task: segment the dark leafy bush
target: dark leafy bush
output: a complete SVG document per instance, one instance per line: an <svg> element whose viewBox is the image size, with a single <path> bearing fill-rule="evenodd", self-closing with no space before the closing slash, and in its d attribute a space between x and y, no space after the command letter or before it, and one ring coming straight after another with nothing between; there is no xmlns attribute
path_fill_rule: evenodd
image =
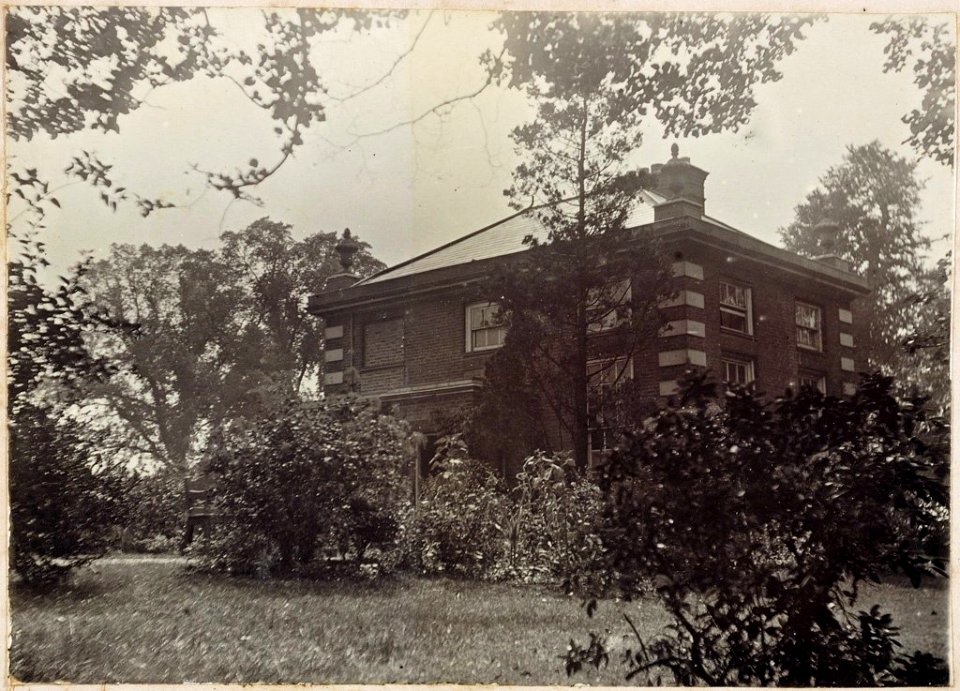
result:
<svg viewBox="0 0 960 691"><path fill-rule="evenodd" d="M495 576L507 550L503 527L511 508L501 483L485 464L470 457L466 447L459 434L440 439L431 466L431 474L425 483L415 517L416 529L413 536L421 567L428 572L444 572L480 578Z"/></svg>
<svg viewBox="0 0 960 691"><path fill-rule="evenodd" d="M309 403L288 399L260 418L235 423L221 435L222 441L212 450L209 469L217 477L216 504L219 513L214 538L197 547L200 566L223 571L260 575L304 573L316 558L336 553L359 560L374 545L381 553L394 549L398 526L409 505L411 493L411 462L403 447L408 431L405 423L381 412L375 404L354 397Z"/></svg>
<svg viewBox="0 0 960 691"><path fill-rule="evenodd" d="M181 540L185 523L185 504L183 479L173 472L161 472L149 475L141 474L126 475L120 480L121 487L124 519L120 526L116 544L122 551L151 553L170 552L177 549Z"/></svg>
<svg viewBox="0 0 960 691"><path fill-rule="evenodd" d="M595 483L578 472L573 458L568 455L552 456L539 452L527 457L511 491L511 509L506 518L508 541L507 563L520 578L537 578L560 582L569 589L582 589L588 584L596 583L604 566L602 545L599 534L601 512L603 505L600 489Z"/></svg>
<svg viewBox="0 0 960 691"><path fill-rule="evenodd" d="M454 435L440 440L416 515L414 535L420 566L427 571L453 573L485 579L562 582L568 587L589 582L603 564L597 523L602 505L599 488L578 473L572 459L565 455L556 457L538 452L526 459L511 489L499 481L486 464L472 458L460 435Z"/></svg>
<svg viewBox="0 0 960 691"><path fill-rule="evenodd" d="M62 578L71 570L103 555L108 549L111 531L120 518L117 483L111 475L96 470L99 460L96 440L82 433L75 423L54 419L52 412L43 406L22 402L10 422L10 454L11 566L25 582L35 585L50 585Z"/></svg>
<svg viewBox="0 0 960 691"><path fill-rule="evenodd" d="M714 402L713 387L701 376L688 381L677 404L664 410L635 434L606 467L602 481L606 498L603 537L610 574L627 597L642 593L649 583L674 621L665 634L649 641L636 634L636 648L628 653L629 676L656 682L664 672L673 683L719 685L851 686L946 682L942 663L923 653L907 656L898 651L897 632L889 615L878 609L854 611L859 585L893 571L905 572L917 584L924 575L943 573L943 560L921 549L946 521L947 430L939 421L926 417L921 401L899 401L891 395L891 380L878 377L866 379L853 399L837 399L807 390L766 405L748 391L729 392L722 407ZM600 659L595 636L588 648L571 647L568 669Z"/></svg>

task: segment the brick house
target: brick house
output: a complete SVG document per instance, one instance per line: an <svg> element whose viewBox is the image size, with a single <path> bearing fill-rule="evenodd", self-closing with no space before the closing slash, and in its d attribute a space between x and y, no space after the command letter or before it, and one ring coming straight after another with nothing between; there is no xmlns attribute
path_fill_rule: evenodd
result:
<svg viewBox="0 0 960 691"><path fill-rule="evenodd" d="M852 394L857 380L855 301L868 292L866 281L850 272L845 262L832 254L810 260L762 241L705 214L704 182L708 174L679 157L675 145L672 160L652 168L658 188L639 193L627 224L637 236L654 237L672 260L678 291L676 297L659 305L667 325L632 356L627 374L652 402L662 401L676 390L677 377L690 365L710 368L719 378L740 383L754 382L759 390L774 395L806 383L832 395ZM354 243L347 232L341 244L344 272L330 278L320 293L311 297L307 310L325 320L324 390L328 395L352 391L391 403L419 430L428 434L438 413L471 406L481 388L485 363L503 342L505 329L496 323L496 305L478 291L493 267L525 253L524 236L546 234L530 212L520 212L362 280L349 272ZM825 247L836 226L822 225Z"/></svg>

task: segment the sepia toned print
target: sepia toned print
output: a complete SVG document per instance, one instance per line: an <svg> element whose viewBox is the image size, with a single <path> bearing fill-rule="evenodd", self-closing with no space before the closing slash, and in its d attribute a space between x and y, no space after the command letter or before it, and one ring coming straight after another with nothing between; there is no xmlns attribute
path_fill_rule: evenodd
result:
<svg viewBox="0 0 960 691"><path fill-rule="evenodd" d="M313 8L92 7L49 5L6 8L7 371L10 505L8 674L20 683L123 683L827 686L946 685L949 681L950 296L954 216L955 19L952 15L384 10Z"/></svg>

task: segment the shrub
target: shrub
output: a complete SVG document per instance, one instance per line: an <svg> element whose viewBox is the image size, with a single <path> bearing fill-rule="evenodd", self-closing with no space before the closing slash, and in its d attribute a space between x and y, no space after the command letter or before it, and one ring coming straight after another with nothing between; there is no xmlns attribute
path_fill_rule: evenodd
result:
<svg viewBox="0 0 960 691"><path fill-rule="evenodd" d="M510 509L508 500L501 484L485 464L470 457L460 435L452 435L438 440L436 453L431 462L431 475L424 484L423 494L416 511L415 548L422 568L429 572L445 572L482 578L494 576L503 559L506 546L503 525Z"/></svg>
<svg viewBox="0 0 960 691"><path fill-rule="evenodd" d="M96 440L83 435L75 423L54 420L50 409L22 401L10 422L11 566L25 582L34 585L50 585L61 579L71 570L103 555L107 551L111 531L119 516L118 488L111 475L95 471L97 448Z"/></svg>
<svg viewBox="0 0 960 691"><path fill-rule="evenodd" d="M599 521L603 505L599 486L579 473L570 455L551 456L538 451L526 459L511 493L512 507L506 519L509 539L506 559L518 576L525 578L538 577L560 582L568 589L580 589L596 583L604 567L602 545L599 535Z"/></svg>
<svg viewBox="0 0 960 691"><path fill-rule="evenodd" d="M413 535L418 564L426 571L452 573L483 579L562 582L569 588L591 582L602 564L597 522L602 505L599 489L593 482L578 473L572 459L565 455L555 457L537 452L525 460L512 488L506 488L483 462L471 458L461 436L453 435L439 441L415 520Z"/></svg>
<svg viewBox="0 0 960 691"><path fill-rule="evenodd" d="M601 482L606 496L603 537L609 570L628 597L643 592L645 576L674 621L665 636L643 641L635 629L637 649L629 653L630 675L669 673L678 684L739 685L873 685L946 682L942 664L922 652L909 657L897 652L896 630L890 617L879 610L853 612L859 585L894 569L907 573L916 584L926 574L943 572L943 561L918 549L940 530L945 507L946 429L925 416L921 401L899 401L890 394L891 380L878 377L866 379L853 399L836 399L808 390L765 405L747 390L728 392L723 408L713 403L713 388L702 376L687 381L678 404L664 410L612 457ZM595 635L588 647L571 646L567 669L604 659Z"/></svg>
<svg viewBox="0 0 960 691"><path fill-rule="evenodd" d="M124 519L119 528L119 548L126 552L143 552L147 553L170 552L176 550L181 540L184 528L185 504L182 478L174 472L161 472L153 475L140 474L126 475L120 480Z"/></svg>
<svg viewBox="0 0 960 691"><path fill-rule="evenodd" d="M214 538L197 547L201 567L246 574L286 574L304 571L317 555L334 552L360 559L373 544L386 551L394 548L397 525L409 502L411 465L402 445L408 430L403 422L382 413L375 404L355 397L307 403L289 399L262 417L234 423L218 437L223 440L212 450L209 468L217 478L216 504L219 515Z"/></svg>

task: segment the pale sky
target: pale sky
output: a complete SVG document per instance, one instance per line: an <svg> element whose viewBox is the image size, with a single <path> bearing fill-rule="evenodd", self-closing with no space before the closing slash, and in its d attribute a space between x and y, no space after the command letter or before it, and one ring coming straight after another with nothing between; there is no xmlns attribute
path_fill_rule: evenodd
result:
<svg viewBox="0 0 960 691"><path fill-rule="evenodd" d="M67 181L62 172L72 155L85 148L112 165L115 180L145 197L158 197L185 206L141 218L134 204L111 213L87 185L73 184L57 193L63 209L48 216L45 236L53 271L63 271L89 249L100 256L111 243L182 243L190 247L213 247L220 232L240 229L263 215L292 225L296 236L348 228L372 246L372 254L391 265L495 221L510 212L501 191L509 185L514 160L508 133L532 115L523 95L496 87L444 114L373 136L355 137L398 125L444 99L474 91L485 79L477 61L484 49L496 46L499 37L488 29L493 13L435 11L413 53L384 82L357 99L329 105L328 121L312 127L292 161L253 192L265 202L261 208L204 187L204 178L189 169L229 170L254 157L268 165L279 156L272 123L227 81L202 78L158 89L148 96L149 105L119 119L120 135L85 132L52 140L41 136L28 143L8 142L8 157L14 166L35 167L54 187ZM706 213L769 242L779 244L778 229L791 221L794 209L829 167L840 163L847 145L877 140L904 155L914 155L903 142L910 133L900 119L921 99L910 74L883 73L885 37L870 33L868 25L880 16L835 15L807 30L807 38L780 64L783 80L759 87L752 122L740 132L679 141L681 154L710 173L706 183ZM317 49L321 76L334 93L345 94L376 81L406 49L429 15L423 11L372 35L339 34ZM926 183L920 216L930 237L953 232L955 181L951 170L925 158L917 169ZM257 9L211 10L211 19L232 43L251 45L262 22ZM633 154L638 167L668 160L670 143L651 122L641 149ZM941 241L935 248L942 255L949 243Z"/></svg>

